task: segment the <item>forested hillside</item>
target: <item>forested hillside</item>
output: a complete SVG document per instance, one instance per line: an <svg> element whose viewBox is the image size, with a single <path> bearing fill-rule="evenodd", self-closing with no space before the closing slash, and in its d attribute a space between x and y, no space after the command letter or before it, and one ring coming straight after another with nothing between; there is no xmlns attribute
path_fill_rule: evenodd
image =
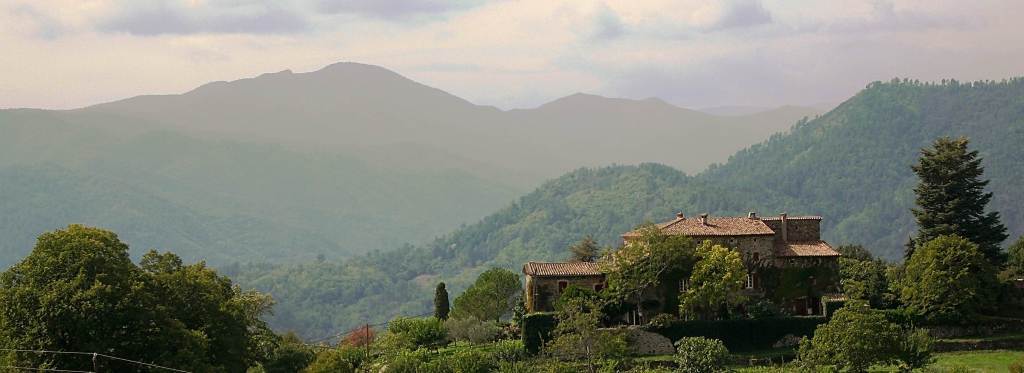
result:
<svg viewBox="0 0 1024 373"><path fill-rule="evenodd" d="M883 258L900 259L903 245L914 230L911 210L915 177L909 168L921 150L939 136L968 136L981 154L995 197L991 206L1001 212L1013 238L1024 232L1024 212L1019 203L1024 194L1017 186L1024 182L1024 155L1017 149L1024 140L1024 78L1004 82L923 84L909 81L877 82L824 116L797 124L789 134L776 136L735 155L728 162L692 177L666 166L650 164L577 170L545 184L501 211L419 249L407 248L372 255L346 262L258 270L250 265L232 268L241 283L272 293L280 301L271 323L279 328L295 329L309 336L389 317L392 309L410 313L428 309L431 283L443 278L457 294L480 270L494 265L517 270L524 261L564 259L569 244L589 234L604 244L618 244L617 235L646 220L658 221L670 218L674 212L725 214L742 214L753 210L765 215L782 212L823 215L824 237L835 244L863 244ZM350 290L369 284L382 290L365 293ZM701 155L682 149L679 156L696 157ZM374 273L368 277L350 277L349 273ZM381 307L363 311L370 304Z"/></svg>
<svg viewBox="0 0 1024 373"><path fill-rule="evenodd" d="M188 261L206 260L216 266L238 261L279 262L307 262L322 256L332 259L438 236L462 223L472 221L496 209L520 193L518 188L482 179L463 169L432 169L380 168L358 158L330 153L301 153L270 145L198 139L164 131L116 131L63 122L58 118L27 124L18 117L22 112L0 112L0 186L0 254L0 266L5 267L26 255L38 234L72 223L94 224L123 232L122 237L141 248L173 249Z"/></svg>

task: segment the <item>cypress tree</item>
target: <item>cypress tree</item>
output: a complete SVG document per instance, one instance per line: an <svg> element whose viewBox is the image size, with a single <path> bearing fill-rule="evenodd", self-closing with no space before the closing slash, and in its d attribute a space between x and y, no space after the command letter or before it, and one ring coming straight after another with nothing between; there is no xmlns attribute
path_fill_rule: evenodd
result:
<svg viewBox="0 0 1024 373"><path fill-rule="evenodd" d="M440 320L447 320L450 312L450 306L448 293L444 282L440 282L436 287L434 301L434 317Z"/></svg>
<svg viewBox="0 0 1024 373"><path fill-rule="evenodd" d="M981 179L984 171L977 151L968 150L968 139L943 137L936 140L932 147L924 149L918 163L911 167L920 179L915 189L917 208L911 209L919 227L917 236L911 239L907 246L906 259L910 258L916 246L943 235L959 235L978 245L981 251L990 262L998 267L1006 260L999 246L1008 236L997 211L986 212L986 207L993 194L984 190L989 181Z"/></svg>

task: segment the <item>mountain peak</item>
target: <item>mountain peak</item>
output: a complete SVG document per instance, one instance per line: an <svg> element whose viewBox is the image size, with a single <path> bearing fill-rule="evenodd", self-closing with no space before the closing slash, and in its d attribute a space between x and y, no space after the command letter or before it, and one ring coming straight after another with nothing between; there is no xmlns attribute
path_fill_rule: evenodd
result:
<svg viewBox="0 0 1024 373"><path fill-rule="evenodd" d="M570 110L575 111L579 110L600 111L630 109L661 110L687 110L668 103L660 98L652 97L640 100L624 98L616 98L586 93L578 92L573 94L557 99L542 105L536 109L541 110Z"/></svg>

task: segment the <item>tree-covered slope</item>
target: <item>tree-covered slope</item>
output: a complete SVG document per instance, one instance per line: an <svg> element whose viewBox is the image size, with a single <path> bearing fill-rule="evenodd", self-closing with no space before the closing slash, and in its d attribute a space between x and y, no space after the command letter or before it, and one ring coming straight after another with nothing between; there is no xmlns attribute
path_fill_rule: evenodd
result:
<svg viewBox="0 0 1024 373"><path fill-rule="evenodd" d="M45 112L0 111L0 206L5 224L0 224L0 267L14 263L27 253L37 234L73 223L89 224L116 230L136 247L174 250L190 261L206 260L218 266L236 261L298 262L311 261L321 255L333 259L432 238L497 209L519 194L519 190L457 168L383 168L354 157L325 152L295 152L279 146L201 139L162 130L120 130L69 123ZM30 114L32 122L18 117Z"/></svg>
<svg viewBox="0 0 1024 373"><path fill-rule="evenodd" d="M589 234L608 245L618 244L618 235L644 221L659 221L671 218L675 212L725 214L742 214L754 210L765 216L781 212L824 215L823 235L834 244L862 243L878 255L893 260L901 258L903 244L915 229L911 213L915 177L910 169L921 149L940 136L968 136L984 158L991 189L996 195L991 206L1001 212L1013 238L1024 232L1024 210L1017 201L1023 200L1024 156L1017 148L1024 140L1024 79L1005 82L924 84L900 81L874 84L824 116L797 124L788 134L780 135L736 154L726 163L691 177L669 167L653 164L580 169L546 183L495 214L418 249L406 248L339 263L323 263L321 269L307 266L275 268L272 275L254 275L252 271L238 270L239 281L271 292L280 302L272 325L296 329L308 336L322 333L325 327L343 328L368 321L379 321L395 314L387 310L427 310L431 293L429 281L448 280L454 296L479 272L492 265L518 270L524 261L565 259L567 245ZM321 278L344 272L346 267L358 267L362 272L376 268L388 275L386 290L365 296L350 296L336 290L360 285L343 281L324 286L314 280L300 285L291 279L301 276ZM293 311L314 308L346 313L347 319L326 323L321 316L310 315L318 329L307 329L294 320ZM366 313L358 306L370 300L385 307ZM682 148L680 157L700 157Z"/></svg>

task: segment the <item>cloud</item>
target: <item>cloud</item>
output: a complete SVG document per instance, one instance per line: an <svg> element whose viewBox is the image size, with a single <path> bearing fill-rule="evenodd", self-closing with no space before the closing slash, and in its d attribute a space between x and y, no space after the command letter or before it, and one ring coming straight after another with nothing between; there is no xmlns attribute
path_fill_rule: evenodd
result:
<svg viewBox="0 0 1024 373"><path fill-rule="evenodd" d="M594 17L594 28L589 38L596 41L617 39L626 33L626 28L621 18L615 11L603 3L599 8Z"/></svg>
<svg viewBox="0 0 1024 373"><path fill-rule="evenodd" d="M715 24L712 29L720 30L738 28L743 28L771 23L772 17L769 11L763 7L760 1L756 0L750 0L746 1L740 1L732 4Z"/></svg>
<svg viewBox="0 0 1024 373"><path fill-rule="evenodd" d="M306 20L296 12L267 3L255 2L240 2L203 4L195 2L191 6L180 2L156 1L139 5L127 5L97 27L100 31L146 36L170 34L177 35L205 33L258 34L271 34L292 33L306 30L309 26Z"/></svg>
<svg viewBox="0 0 1024 373"><path fill-rule="evenodd" d="M403 0L319 0L316 8L322 12L334 14L343 13L374 17L385 19L403 19L413 16L439 14L472 8L483 4L483 1Z"/></svg>
<svg viewBox="0 0 1024 373"><path fill-rule="evenodd" d="M66 28L61 21L47 14L38 10L34 7L28 4L21 4L12 8L11 14L30 20L34 26L34 30L33 34L37 37L48 40L52 40L62 35L66 32Z"/></svg>
<svg viewBox="0 0 1024 373"><path fill-rule="evenodd" d="M773 19L772 15L762 4L759 0L739 0L725 3L709 3L693 14L693 21L704 29L710 31L716 31L745 28L772 23Z"/></svg>
<svg viewBox="0 0 1024 373"><path fill-rule="evenodd" d="M866 17L851 19L839 20L827 25L824 29L831 32L844 33L852 33L906 31L916 31L934 29L947 29L964 28L973 26L973 21L969 18L957 16L945 16L930 14L918 9L897 9L893 1L883 0L877 0L872 4L871 13Z"/></svg>

